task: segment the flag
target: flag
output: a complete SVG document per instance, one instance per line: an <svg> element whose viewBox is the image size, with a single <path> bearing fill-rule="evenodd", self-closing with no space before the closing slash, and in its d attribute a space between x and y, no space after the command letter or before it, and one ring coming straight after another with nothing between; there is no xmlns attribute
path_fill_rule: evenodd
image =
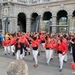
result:
<svg viewBox="0 0 75 75"><path fill-rule="evenodd" d="M5 21L5 33L9 32L8 31L8 22L9 24L8 16Z"/></svg>
<svg viewBox="0 0 75 75"><path fill-rule="evenodd" d="M38 15L36 18L34 28L34 32L36 32L36 34L39 30L40 20L41 15Z"/></svg>

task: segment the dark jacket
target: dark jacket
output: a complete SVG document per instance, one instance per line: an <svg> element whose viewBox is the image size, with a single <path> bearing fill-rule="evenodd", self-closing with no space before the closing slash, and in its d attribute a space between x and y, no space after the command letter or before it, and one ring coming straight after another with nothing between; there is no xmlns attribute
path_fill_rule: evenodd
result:
<svg viewBox="0 0 75 75"><path fill-rule="evenodd" d="M15 53L19 50L20 50L20 54L24 53L23 52L23 45L24 44L20 43L20 48L18 48L18 43L16 43L15 48Z"/></svg>

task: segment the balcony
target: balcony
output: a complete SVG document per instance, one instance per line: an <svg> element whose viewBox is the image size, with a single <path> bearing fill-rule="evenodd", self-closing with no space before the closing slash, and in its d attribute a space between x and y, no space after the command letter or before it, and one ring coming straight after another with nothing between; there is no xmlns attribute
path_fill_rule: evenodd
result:
<svg viewBox="0 0 75 75"><path fill-rule="evenodd" d="M3 2L18 2L27 3L27 0L3 0Z"/></svg>
<svg viewBox="0 0 75 75"><path fill-rule="evenodd" d="M32 5L44 3L56 2L61 1L68 1L66 0L3 0L3 2L10 2L23 4Z"/></svg>
<svg viewBox="0 0 75 75"><path fill-rule="evenodd" d="M27 4L28 3L27 0L3 0L3 3L9 2L22 4Z"/></svg>
<svg viewBox="0 0 75 75"><path fill-rule="evenodd" d="M32 5L35 4L46 3L54 2L63 1L67 1L65 0L30 0L30 4Z"/></svg>
<svg viewBox="0 0 75 75"><path fill-rule="evenodd" d="M44 4L46 2L54 2L61 1L65 1L63 0L43 0Z"/></svg>
<svg viewBox="0 0 75 75"><path fill-rule="evenodd" d="M32 1L32 3L37 3L37 1Z"/></svg>
<svg viewBox="0 0 75 75"><path fill-rule="evenodd" d="M17 0L17 2L23 3L27 3L27 0Z"/></svg>

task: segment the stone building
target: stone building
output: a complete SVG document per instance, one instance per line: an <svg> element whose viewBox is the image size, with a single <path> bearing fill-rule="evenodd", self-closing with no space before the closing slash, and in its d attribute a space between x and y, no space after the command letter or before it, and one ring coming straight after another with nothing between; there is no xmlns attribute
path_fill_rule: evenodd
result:
<svg viewBox="0 0 75 75"><path fill-rule="evenodd" d="M40 25L41 25L40 29L42 29L43 26L45 30L45 28L50 32L74 32L75 30L75 0L0 0L0 31L5 32L3 33L8 32L16 32L20 30L20 31L27 32L33 32L34 30L35 20L38 15L41 15L40 21Z"/></svg>

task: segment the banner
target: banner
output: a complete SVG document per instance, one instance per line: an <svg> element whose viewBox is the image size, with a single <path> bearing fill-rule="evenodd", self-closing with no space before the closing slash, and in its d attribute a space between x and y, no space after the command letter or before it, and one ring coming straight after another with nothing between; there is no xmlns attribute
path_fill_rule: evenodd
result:
<svg viewBox="0 0 75 75"><path fill-rule="evenodd" d="M8 16L5 21L5 33L9 32L8 31L8 21L9 23Z"/></svg>
<svg viewBox="0 0 75 75"><path fill-rule="evenodd" d="M40 20L41 15L38 15L36 18L34 28L34 32L36 32L36 34L39 30Z"/></svg>

